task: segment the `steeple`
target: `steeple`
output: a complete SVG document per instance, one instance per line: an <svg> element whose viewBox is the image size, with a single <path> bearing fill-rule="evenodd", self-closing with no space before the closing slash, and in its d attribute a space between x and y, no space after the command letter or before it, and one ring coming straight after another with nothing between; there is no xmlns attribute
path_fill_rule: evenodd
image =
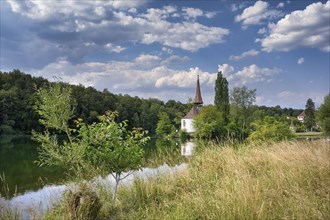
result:
<svg viewBox="0 0 330 220"><path fill-rule="evenodd" d="M200 89L199 76L200 75L197 75L197 79L196 92L195 98L193 103L196 105L202 105L203 103L203 102Z"/></svg>

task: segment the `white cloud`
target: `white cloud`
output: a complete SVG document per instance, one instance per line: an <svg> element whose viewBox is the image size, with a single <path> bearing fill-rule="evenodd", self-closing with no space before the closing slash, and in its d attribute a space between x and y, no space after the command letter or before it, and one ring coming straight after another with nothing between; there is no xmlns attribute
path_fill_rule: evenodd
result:
<svg viewBox="0 0 330 220"><path fill-rule="evenodd" d="M139 56L135 59L136 62L141 63L151 63L158 62L160 59L160 57L153 55L143 54Z"/></svg>
<svg viewBox="0 0 330 220"><path fill-rule="evenodd" d="M217 12L213 11L207 11L205 12L198 8L195 8L185 7L183 8L182 9L183 13L183 17L187 20L191 19L193 20L197 18L198 17L202 17L202 16L210 19L216 16Z"/></svg>
<svg viewBox="0 0 330 220"><path fill-rule="evenodd" d="M116 45L110 44L112 43L108 43L105 45L105 49L106 47L110 52L114 52L119 53L124 50L126 49L126 48Z"/></svg>
<svg viewBox="0 0 330 220"><path fill-rule="evenodd" d="M169 48L165 47L162 47L162 51L167 52L165 53L172 54L173 52L173 50Z"/></svg>
<svg viewBox="0 0 330 220"><path fill-rule="evenodd" d="M218 72L220 72L221 71L223 76L227 78L231 76L230 75L233 71L234 73L234 67L233 67L228 64L224 64L222 65L218 65Z"/></svg>
<svg viewBox="0 0 330 220"><path fill-rule="evenodd" d="M206 12L205 14L205 18L206 17L210 19L216 16L217 14L217 12Z"/></svg>
<svg viewBox="0 0 330 220"><path fill-rule="evenodd" d="M151 33L147 33L143 35L142 43L149 44L157 42L167 46L179 48L193 52L206 47L212 44L217 43L221 43L224 36L229 34L229 30L227 29L216 27L210 27L197 23L188 22L178 23L172 23L166 22L166 28L162 28L156 29Z"/></svg>
<svg viewBox="0 0 330 220"><path fill-rule="evenodd" d="M298 59L297 64L303 64L304 62L304 58L302 57Z"/></svg>
<svg viewBox="0 0 330 220"><path fill-rule="evenodd" d="M283 8L285 4L283 3L285 2L280 2L277 6L277 8Z"/></svg>
<svg viewBox="0 0 330 220"><path fill-rule="evenodd" d="M258 34L266 34L267 33L267 29L266 28L262 28L258 30Z"/></svg>
<svg viewBox="0 0 330 220"><path fill-rule="evenodd" d="M231 55L229 59L235 61L237 61L248 57L257 56L259 53L260 52L254 49L251 49L251 50L244 52L240 55L236 56L235 55Z"/></svg>
<svg viewBox="0 0 330 220"><path fill-rule="evenodd" d="M263 20L267 20L275 18L280 16L280 11L275 10L271 10L267 7L270 5L266 2L261 1L257 1L254 5L244 9L243 13L241 15L237 15L235 18L236 23L237 22L241 22L242 20L242 28L246 28L251 25L256 25L260 24Z"/></svg>
<svg viewBox="0 0 330 220"><path fill-rule="evenodd" d="M296 97L297 95L296 93L289 91L283 91L277 94L277 96L278 98L285 99Z"/></svg>
<svg viewBox="0 0 330 220"><path fill-rule="evenodd" d="M190 68L190 70L188 71L180 71L176 73L169 76L165 76L158 79L155 84L156 87L159 88L175 87L182 88L194 88L196 85L196 78L199 74L201 86L202 85L209 86L213 86L217 76L218 75L210 73L201 71L198 67L194 67L196 68Z"/></svg>
<svg viewBox="0 0 330 220"><path fill-rule="evenodd" d="M243 85L251 83L261 82L268 83L272 81L274 76L281 73L282 71L281 69L277 68L262 68L258 67L255 63L247 67L245 67L241 70L236 72L234 71L234 67L227 64L223 64L218 66L219 68L223 73L227 80L235 85Z"/></svg>
<svg viewBox="0 0 330 220"><path fill-rule="evenodd" d="M204 16L202 15L204 14L202 10L197 8L183 8L182 10L184 13L184 17L185 15L186 19L192 18L194 19L200 16Z"/></svg>
<svg viewBox="0 0 330 220"><path fill-rule="evenodd" d="M186 62L190 60L189 57L186 56L182 57L176 55L172 55L161 62L162 65L166 65L175 63Z"/></svg>
<svg viewBox="0 0 330 220"><path fill-rule="evenodd" d="M283 51L289 51L296 48L301 47L306 47L317 48L321 50L326 52L330 52L330 46L329 42L330 36L330 24L329 26L330 14L329 12L330 8L330 0L323 4L320 2L311 4L307 6L304 10L294 11L284 17L275 24L269 24L269 35L265 38L260 41L265 51L270 52L274 50Z"/></svg>
<svg viewBox="0 0 330 220"><path fill-rule="evenodd" d="M190 17L189 21L174 21L167 20L177 13L177 8L173 6L165 6L161 8L148 8L144 14L138 14L136 8L146 3L148 1L89 1L83 4L73 1L27 1L9 1L12 11L16 12L33 20L44 28L34 35L49 41L63 41L62 47L66 47L64 56L73 56L71 48L87 42L97 45L103 45L109 43L117 48L110 48L115 52L121 52L124 48L117 44L124 41L146 44L158 43L163 46L167 46L195 52L212 44L221 43L224 37L229 34L229 30L223 28L204 25L193 20L199 16L211 17L215 16L215 12L204 12L197 8L183 8L184 16ZM128 8L127 12L122 9ZM59 35L56 39L53 37ZM106 51L110 49L105 47ZM79 51L83 51L82 47Z"/></svg>

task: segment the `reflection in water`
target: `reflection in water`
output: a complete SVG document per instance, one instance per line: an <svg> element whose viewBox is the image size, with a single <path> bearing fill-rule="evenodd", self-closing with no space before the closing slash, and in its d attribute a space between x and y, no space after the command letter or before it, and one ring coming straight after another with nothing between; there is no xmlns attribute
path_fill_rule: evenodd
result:
<svg viewBox="0 0 330 220"><path fill-rule="evenodd" d="M181 147L181 155L184 156L192 156L194 151L195 145L195 143L190 141L187 142L182 144Z"/></svg>
<svg viewBox="0 0 330 220"><path fill-rule="evenodd" d="M60 182L60 180L64 178L63 174L63 170L58 167L51 167L45 166L39 167L34 161L38 159L38 154L37 149L38 145L36 142L32 141L30 136L0 136L0 173L5 175L6 180L6 184L8 184L9 190L9 196L13 196L16 190L16 194L24 193L27 191L40 189L43 185L48 184L56 184ZM4 194L4 192L0 191L0 194Z"/></svg>
<svg viewBox="0 0 330 220"><path fill-rule="evenodd" d="M9 200L5 200L4 198L0 198L0 203L4 204L5 206L9 206L17 210L21 215L22 219L30 219L30 213L37 213L40 217L57 202L59 201L64 191L64 190L68 189L68 186L62 185L57 186L53 185L51 186L47 186L35 192L29 192L22 195L16 196ZM171 167L165 164L156 168L144 168L141 170L137 171L132 175L129 176L121 181L120 184L128 185L131 184L136 177L146 179L150 177L155 176L166 173L172 175L176 172L187 168L188 164L185 163ZM103 179L101 177L95 178L94 182L96 185L100 184L104 186L113 188L115 181L112 176L113 175L109 175ZM68 184L69 186L75 184ZM127 174L124 173L123 176Z"/></svg>

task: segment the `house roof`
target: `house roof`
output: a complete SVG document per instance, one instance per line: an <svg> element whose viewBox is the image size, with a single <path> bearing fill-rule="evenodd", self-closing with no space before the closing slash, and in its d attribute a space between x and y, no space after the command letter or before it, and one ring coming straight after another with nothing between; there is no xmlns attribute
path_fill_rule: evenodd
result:
<svg viewBox="0 0 330 220"><path fill-rule="evenodd" d="M182 118L184 119L191 119L196 116L198 115L199 111L197 107L195 106L193 107L192 107L190 111L186 114L187 115Z"/></svg>
<svg viewBox="0 0 330 220"><path fill-rule="evenodd" d="M204 104L203 103L203 102L200 89L199 77L198 75L197 80L196 91L195 98L193 103L196 105Z"/></svg>
<svg viewBox="0 0 330 220"><path fill-rule="evenodd" d="M298 116L299 117L300 116L301 117L305 117L305 111L301 112Z"/></svg>

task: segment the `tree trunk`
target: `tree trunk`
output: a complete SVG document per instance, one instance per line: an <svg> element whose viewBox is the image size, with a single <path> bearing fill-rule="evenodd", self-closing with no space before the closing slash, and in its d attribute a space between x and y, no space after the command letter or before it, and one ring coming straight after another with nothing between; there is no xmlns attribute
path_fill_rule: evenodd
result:
<svg viewBox="0 0 330 220"><path fill-rule="evenodd" d="M115 186L112 199L113 206L115 204L116 196L119 183L120 179L120 174L118 173L116 173L115 178Z"/></svg>

